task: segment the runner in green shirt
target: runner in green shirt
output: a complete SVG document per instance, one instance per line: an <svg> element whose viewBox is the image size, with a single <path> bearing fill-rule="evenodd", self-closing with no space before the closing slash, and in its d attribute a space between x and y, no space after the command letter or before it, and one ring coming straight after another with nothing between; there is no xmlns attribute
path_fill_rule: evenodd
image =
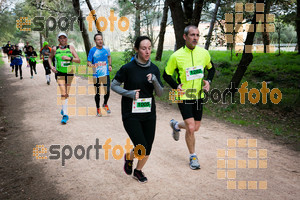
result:
<svg viewBox="0 0 300 200"><path fill-rule="evenodd" d="M58 36L59 46L53 48L53 51L51 51L48 61L51 69L55 74L55 77L57 81L61 93L62 107L61 113L63 117L61 121L62 124L66 124L69 118L68 113L68 109L67 109L69 93L74 76L75 71L73 67L71 66L73 62L80 63L80 59L77 54L75 49L72 45L68 45L67 42L67 35L64 33L59 33ZM55 55L55 68L54 66L53 68L52 59Z"/></svg>

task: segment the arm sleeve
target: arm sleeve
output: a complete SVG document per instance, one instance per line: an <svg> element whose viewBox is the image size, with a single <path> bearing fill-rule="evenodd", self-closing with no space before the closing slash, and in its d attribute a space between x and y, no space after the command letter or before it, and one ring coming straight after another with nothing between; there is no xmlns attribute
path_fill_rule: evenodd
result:
<svg viewBox="0 0 300 200"><path fill-rule="evenodd" d="M208 69L208 73L207 80L211 80L209 81L212 82L215 72L215 68L213 63L211 60L211 65L212 67Z"/></svg>
<svg viewBox="0 0 300 200"><path fill-rule="evenodd" d="M154 74L152 74L152 81L156 95L160 97L161 95L162 97L163 91L163 84L162 84L160 79L160 75L159 70L157 75L159 76L157 76Z"/></svg>
<svg viewBox="0 0 300 200"><path fill-rule="evenodd" d="M111 89L115 92L123 96L125 96L132 99L135 99L136 91L132 90L127 90L121 87L121 83L119 82L115 79L114 78L111 85Z"/></svg>
<svg viewBox="0 0 300 200"><path fill-rule="evenodd" d="M166 82L170 85L172 89L177 89L177 88L179 84L175 81L174 80L171 75L168 75L165 70L163 76L163 77Z"/></svg>

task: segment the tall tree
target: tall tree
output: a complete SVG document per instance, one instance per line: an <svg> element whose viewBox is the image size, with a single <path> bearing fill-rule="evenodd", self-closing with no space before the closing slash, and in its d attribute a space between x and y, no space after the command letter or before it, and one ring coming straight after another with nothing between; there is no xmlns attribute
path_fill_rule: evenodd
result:
<svg viewBox="0 0 300 200"><path fill-rule="evenodd" d="M143 14L147 14L148 13L144 11L147 11L153 9L154 4L158 1L156 0L118 0L119 6L121 8L120 11L120 15L122 16L130 14L134 14L135 16L135 21L134 30L135 34L133 38L135 38L141 35L141 26Z"/></svg>
<svg viewBox="0 0 300 200"><path fill-rule="evenodd" d="M221 1L222 0L217 0L216 2L214 11L210 25L208 34L206 39L205 48L206 49L208 50L209 48L211 38L214 27L214 26L216 19L218 11Z"/></svg>
<svg viewBox="0 0 300 200"><path fill-rule="evenodd" d="M297 0L297 16L296 20L297 34L297 42L298 50L298 54L300 54L300 0Z"/></svg>
<svg viewBox="0 0 300 200"><path fill-rule="evenodd" d="M95 11L92 6L90 2L90 0L85 0L87 4L91 14L92 14L95 24L95 25L97 32L97 33L101 33L100 29L101 28L97 26L97 16Z"/></svg>
<svg viewBox="0 0 300 200"><path fill-rule="evenodd" d="M88 56L89 51L91 48L91 42L90 44L88 33L83 20L82 12L80 8L79 0L72 0L74 9L76 14L79 16L78 19L79 26L83 26L81 27L82 29L82 36L84 43L86 54Z"/></svg>
<svg viewBox="0 0 300 200"><path fill-rule="evenodd" d="M166 27L168 15L168 9L169 11L167 1L165 0L164 4L162 20L160 25L159 40L157 49L156 56L155 60L160 61L161 61L162 54L163 52L163 48L164 38Z"/></svg>
<svg viewBox="0 0 300 200"><path fill-rule="evenodd" d="M166 0L169 6L171 11L171 15L173 22L174 29L176 41L176 48L174 49L178 49L182 47L185 43L183 38L184 28L188 25L194 25L198 27L198 25L200 21L202 8L203 8L203 4L204 0L182 0L183 4L183 6L181 2L182 1L174 0Z"/></svg>
<svg viewBox="0 0 300 200"><path fill-rule="evenodd" d="M230 89L232 84L234 84L235 87L238 87L248 67L252 61L253 58L252 49L254 38L256 31L256 15L259 14L263 14L256 11L255 10L251 23L254 27L254 32L248 32L247 35L242 56L242 58L239 63L237 69L234 74L230 82L229 87ZM257 0L256 3L264 3L264 0ZM234 94L237 91L233 89L231 92ZM248 48L250 47L251 49ZM247 52L246 50L247 48Z"/></svg>
<svg viewBox="0 0 300 200"><path fill-rule="evenodd" d="M265 4L264 15L264 31L262 32L263 38L264 49L264 53L266 53L270 51L268 50L267 49L268 45L270 45L270 40L269 33L267 31L267 19L266 19L268 14L270 13L270 10L274 0L266 0Z"/></svg>

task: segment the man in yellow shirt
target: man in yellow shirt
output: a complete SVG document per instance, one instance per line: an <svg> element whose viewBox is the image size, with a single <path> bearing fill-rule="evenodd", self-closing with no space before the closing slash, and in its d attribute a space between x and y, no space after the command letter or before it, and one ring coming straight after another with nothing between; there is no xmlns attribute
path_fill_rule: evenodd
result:
<svg viewBox="0 0 300 200"><path fill-rule="evenodd" d="M190 169L200 169L200 165L196 154L195 153L195 137L194 133L199 130L200 127L203 109L203 101L204 95L203 90L209 91L211 82L213 78L215 71L208 51L197 46L199 38L199 31L196 26L190 25L185 28L183 37L185 41L185 46L179 49L171 55L165 69L163 77L168 84L173 88L183 92L183 94L180 98L183 102L178 104L182 116L184 121L179 123L173 119L169 122L173 131L173 137L177 142L179 139L179 135L180 129L186 129L185 139L190 155ZM208 70L208 75L207 80L204 80L204 69ZM176 76L176 81L172 77L174 73Z"/></svg>

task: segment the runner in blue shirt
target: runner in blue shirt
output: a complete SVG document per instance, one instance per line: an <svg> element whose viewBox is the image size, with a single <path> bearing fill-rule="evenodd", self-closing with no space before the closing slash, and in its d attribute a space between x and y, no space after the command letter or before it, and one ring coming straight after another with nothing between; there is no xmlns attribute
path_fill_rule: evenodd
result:
<svg viewBox="0 0 300 200"><path fill-rule="evenodd" d="M100 106L100 95L104 93L104 100L103 107L109 115L111 112L107 104L109 98L110 92L110 80L109 73L112 69L111 62L111 58L110 51L108 47L104 46L103 41L103 36L101 33L97 33L94 37L95 42L96 46L92 48L89 52L88 59L87 58L88 62L87 61L88 67L93 67L93 78L95 89L95 99L97 111L97 116L102 116ZM104 88L104 92L102 92L101 88Z"/></svg>

